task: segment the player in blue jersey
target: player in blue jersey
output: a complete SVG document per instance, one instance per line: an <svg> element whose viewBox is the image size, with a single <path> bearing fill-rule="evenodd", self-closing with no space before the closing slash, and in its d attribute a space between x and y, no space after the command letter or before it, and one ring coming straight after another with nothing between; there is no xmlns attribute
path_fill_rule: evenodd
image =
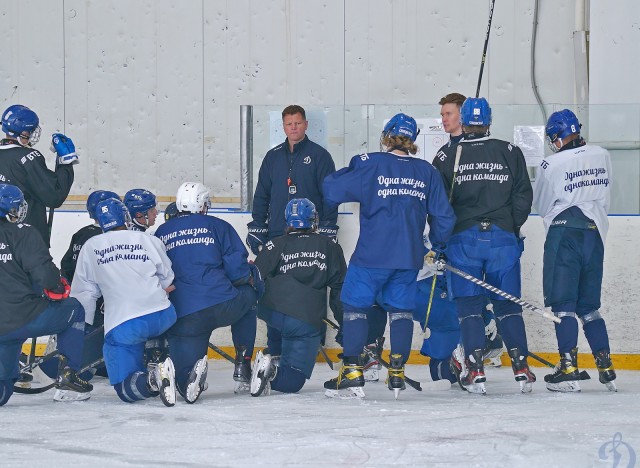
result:
<svg viewBox="0 0 640 468"><path fill-rule="evenodd" d="M251 372L250 364L256 335L256 303L258 296L257 290L264 287L256 268L247 261L248 253L242 241L232 226L224 220L206 214L210 205L208 188L199 183L185 182L178 190L176 200L178 214L158 228L155 235L164 242L175 274L175 289L169 297L176 309L178 320L167 332L170 354L175 364L177 389L188 403L194 403L206 388L208 342L212 331L220 327L231 326L232 337L236 350L236 361L233 377L237 384L236 391L244 390L248 391Z"/></svg>
<svg viewBox="0 0 640 468"><path fill-rule="evenodd" d="M363 362L358 358L367 340L367 313L372 304L378 303L389 313L391 352L388 386L398 396L400 390L405 389L404 366L410 353L418 271L422 268L425 251L423 235L428 215L430 226L430 239L435 249L442 249L451 233L455 222L453 211L448 201L440 175L429 162L409 156L418 152L415 143L418 132L416 120L404 114L397 114L385 126L381 136L381 151L354 156L347 167L327 177L323 184L326 202L335 205L346 202L360 202L360 232L357 244L350 261L341 296L344 311L343 328L344 361L339 376L325 383L326 395L334 397L364 397Z"/></svg>

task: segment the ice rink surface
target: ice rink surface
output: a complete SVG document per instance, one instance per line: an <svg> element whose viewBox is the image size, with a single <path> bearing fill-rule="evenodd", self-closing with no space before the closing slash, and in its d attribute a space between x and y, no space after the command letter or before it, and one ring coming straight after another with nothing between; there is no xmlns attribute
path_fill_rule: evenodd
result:
<svg viewBox="0 0 640 468"><path fill-rule="evenodd" d="M0 467L28 466L178 466L387 466L562 467L632 467L640 448L640 371L618 371L618 393L609 393L597 379L597 371L589 369L592 380L582 382L581 394L555 394L544 389L543 376L551 369L533 368L539 378L532 394L521 394L509 368L487 369L487 396L471 395L454 386L449 391L417 392L408 386L397 401L382 381L365 385L366 400L335 400L324 397L322 383L337 373L318 362L313 376L299 394L285 395L274 392L271 396L233 395L232 365L223 361L209 360L208 389L194 405L186 404L179 396L177 406L167 409L158 398L129 405L120 401L105 379L96 377L92 397L87 402L53 403L53 390L39 395L14 395L5 407L0 408ZM407 376L427 382L427 366L407 366Z"/></svg>

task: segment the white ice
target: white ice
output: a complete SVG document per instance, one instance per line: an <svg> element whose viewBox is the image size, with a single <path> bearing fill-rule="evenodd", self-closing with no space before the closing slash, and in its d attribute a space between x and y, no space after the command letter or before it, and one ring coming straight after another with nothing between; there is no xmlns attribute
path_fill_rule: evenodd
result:
<svg viewBox="0 0 640 468"><path fill-rule="evenodd" d="M330 400L323 395L323 382L337 373L318 362L313 376L299 394L286 395L275 392L270 396L233 395L232 365L224 361L209 360L208 389L194 406L179 399L175 407L167 408L157 398L129 405L120 401L105 379L96 378L91 399L85 402L53 403L53 390L39 395L14 395L6 406L0 408L0 466L130 466L381 466L385 465L509 467L626 467L634 450L640 451L640 371L618 371L618 393L610 393L598 382L596 370L588 369L593 380L583 381L581 394L553 394L544 388L543 377L549 369L535 368L538 378L532 394L521 394L509 368L487 369L487 396L471 395L455 387L447 391L418 392L408 387L396 401L383 381L365 385L366 400ZM417 380L428 381L426 366L409 365L406 374ZM622 457L615 466L612 440L619 432L616 451Z"/></svg>

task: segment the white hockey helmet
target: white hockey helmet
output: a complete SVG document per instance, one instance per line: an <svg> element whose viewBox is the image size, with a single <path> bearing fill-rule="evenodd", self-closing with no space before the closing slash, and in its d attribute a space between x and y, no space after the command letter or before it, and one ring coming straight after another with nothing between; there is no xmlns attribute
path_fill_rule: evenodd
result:
<svg viewBox="0 0 640 468"><path fill-rule="evenodd" d="M209 189L201 183L195 182L185 182L179 188L176 195L176 204L179 212L184 212L199 213L206 212L210 206L210 198Z"/></svg>

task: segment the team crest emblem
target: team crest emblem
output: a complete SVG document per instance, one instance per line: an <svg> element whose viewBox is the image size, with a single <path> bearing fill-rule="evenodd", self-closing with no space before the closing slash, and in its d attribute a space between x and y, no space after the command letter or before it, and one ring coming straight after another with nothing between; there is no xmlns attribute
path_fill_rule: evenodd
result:
<svg viewBox="0 0 640 468"><path fill-rule="evenodd" d="M310 156L306 156L303 160L303 163L306 164L310 164L311 162L311 158Z"/></svg>

